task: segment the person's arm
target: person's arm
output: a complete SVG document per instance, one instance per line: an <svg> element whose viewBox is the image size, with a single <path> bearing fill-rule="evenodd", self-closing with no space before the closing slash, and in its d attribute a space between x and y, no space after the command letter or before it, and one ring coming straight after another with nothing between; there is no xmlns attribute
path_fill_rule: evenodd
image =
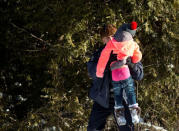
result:
<svg viewBox="0 0 179 131"><path fill-rule="evenodd" d="M133 40L135 47L134 52L132 58L131 56L132 60L133 63L139 63L137 62L141 61L142 57L142 54L139 48L139 45L135 42Z"/></svg>
<svg viewBox="0 0 179 131"><path fill-rule="evenodd" d="M102 50L104 48L99 48L98 51L94 52L89 61L87 62L87 66L88 74L92 79L96 79L97 78L96 75L96 68L98 61L99 58Z"/></svg>
<svg viewBox="0 0 179 131"><path fill-rule="evenodd" d="M104 72L105 69L110 56L112 49L112 44L111 40L110 40L105 47L101 53L100 57L97 64L96 72L96 76L100 78L103 78Z"/></svg>
<svg viewBox="0 0 179 131"><path fill-rule="evenodd" d="M126 63L128 66L130 70L131 75L134 80L141 80L142 79L144 75L143 70L143 66L141 62L135 63L133 63L130 57L127 59L127 63Z"/></svg>

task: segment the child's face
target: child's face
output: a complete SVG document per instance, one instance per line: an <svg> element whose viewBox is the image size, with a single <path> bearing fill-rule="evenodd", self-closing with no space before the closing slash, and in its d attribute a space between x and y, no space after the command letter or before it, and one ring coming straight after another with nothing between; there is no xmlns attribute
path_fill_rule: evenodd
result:
<svg viewBox="0 0 179 131"><path fill-rule="evenodd" d="M102 40L103 43L106 44L107 44L110 39L109 37L103 37Z"/></svg>

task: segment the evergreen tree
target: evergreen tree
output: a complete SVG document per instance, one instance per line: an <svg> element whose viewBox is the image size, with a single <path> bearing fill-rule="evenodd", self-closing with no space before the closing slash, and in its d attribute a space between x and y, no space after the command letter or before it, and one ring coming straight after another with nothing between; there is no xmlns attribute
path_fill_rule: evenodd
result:
<svg viewBox="0 0 179 131"><path fill-rule="evenodd" d="M20 131L44 129L48 127L64 130L77 130L87 125L89 115L92 101L88 97L88 92L91 80L89 79L86 68L86 63L89 59L89 56L102 44L99 35L98 29L106 23L110 23L119 27L121 24L130 22L134 20L138 22L140 28L135 39L140 45L143 55L142 61L145 75L143 80L138 83L138 101L142 109L142 117L147 121L163 126L169 130L173 130L177 128L177 120L179 113L179 72L178 68L179 64L179 32L178 28L179 22L179 2L175 0L114 0L102 1L98 0L94 1L88 0L41 0L37 1L33 0L2 0L0 10L1 17L0 21L1 25L0 38L0 52L1 56L0 69L0 130L4 131L7 130L18 130Z"/></svg>

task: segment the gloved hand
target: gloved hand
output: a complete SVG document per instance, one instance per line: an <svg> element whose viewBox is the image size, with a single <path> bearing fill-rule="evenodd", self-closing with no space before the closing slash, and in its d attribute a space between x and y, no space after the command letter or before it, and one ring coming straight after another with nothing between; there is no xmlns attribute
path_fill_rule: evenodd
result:
<svg viewBox="0 0 179 131"><path fill-rule="evenodd" d="M133 68L135 65L132 61L131 57L128 57L126 63L129 67L129 68Z"/></svg>
<svg viewBox="0 0 179 131"><path fill-rule="evenodd" d="M110 67L111 71L119 68L125 64L126 64L126 59L124 60L119 60L113 63L113 65L112 63Z"/></svg>

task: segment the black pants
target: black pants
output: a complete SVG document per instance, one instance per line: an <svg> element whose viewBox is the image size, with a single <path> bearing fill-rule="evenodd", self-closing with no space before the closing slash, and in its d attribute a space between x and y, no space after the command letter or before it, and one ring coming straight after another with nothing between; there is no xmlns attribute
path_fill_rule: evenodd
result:
<svg viewBox="0 0 179 131"><path fill-rule="evenodd" d="M88 128L87 126L87 131L100 131L105 128L106 120L110 114L114 114L114 99L112 98L110 99L109 108L105 108L99 105L98 103L94 102L93 106L89 119ZM119 130L122 131L134 131L134 125L133 125L129 109L124 100L123 99L123 103L125 110L125 117L127 122L126 125L122 126L120 126L118 125ZM117 122L116 123L117 125Z"/></svg>

